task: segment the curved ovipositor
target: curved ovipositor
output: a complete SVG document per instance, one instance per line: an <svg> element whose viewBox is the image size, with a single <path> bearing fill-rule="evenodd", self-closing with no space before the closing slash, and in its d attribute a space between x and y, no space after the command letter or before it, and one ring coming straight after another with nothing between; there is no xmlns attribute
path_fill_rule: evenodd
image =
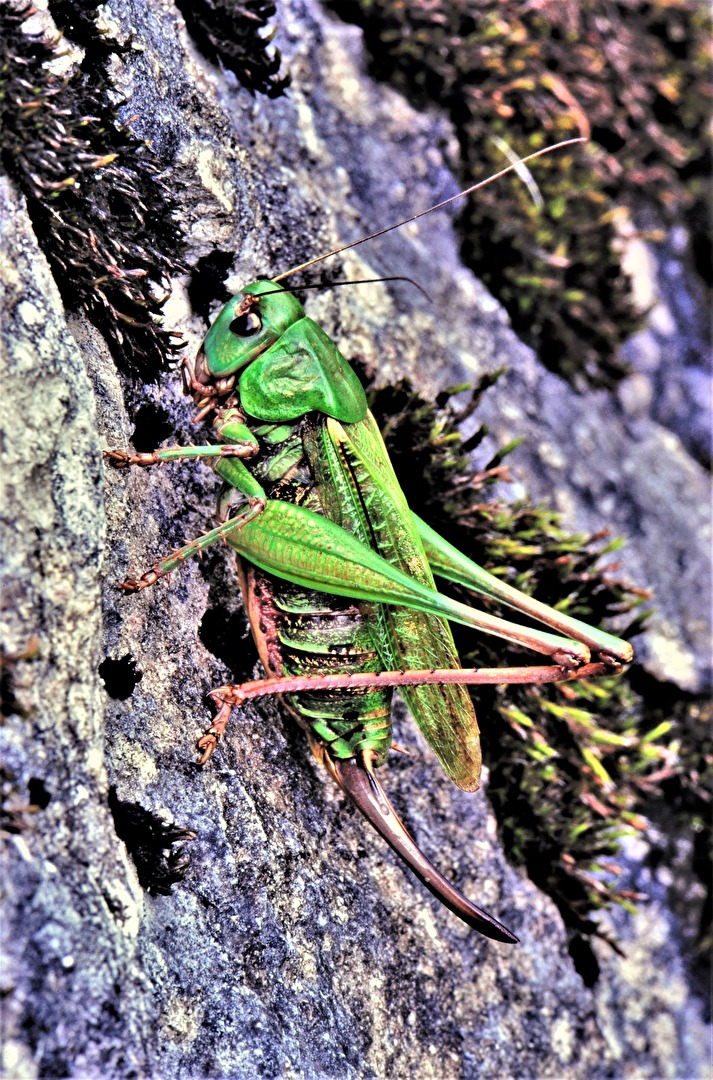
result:
<svg viewBox="0 0 713 1080"><path fill-rule="evenodd" d="M341 787L372 825L404 861L419 879L440 902L471 927L490 939L509 944L518 943L519 939L496 919L476 906L439 872L420 850L404 826L375 776L358 758L338 759L329 758L328 767Z"/></svg>

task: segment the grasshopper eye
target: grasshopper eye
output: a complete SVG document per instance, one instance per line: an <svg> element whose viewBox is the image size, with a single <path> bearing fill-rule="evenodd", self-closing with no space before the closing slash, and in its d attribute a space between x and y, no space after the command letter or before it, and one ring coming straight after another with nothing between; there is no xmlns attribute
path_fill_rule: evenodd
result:
<svg viewBox="0 0 713 1080"><path fill-rule="evenodd" d="M243 338L252 336L262 329L262 321L256 313L252 311L238 316L230 323L229 329L235 335Z"/></svg>

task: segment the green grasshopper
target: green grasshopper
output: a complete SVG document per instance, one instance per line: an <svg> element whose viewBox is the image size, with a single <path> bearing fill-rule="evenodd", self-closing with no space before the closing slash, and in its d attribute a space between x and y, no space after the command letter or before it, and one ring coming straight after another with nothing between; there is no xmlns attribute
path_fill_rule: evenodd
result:
<svg viewBox="0 0 713 1080"><path fill-rule="evenodd" d="M396 685L447 774L462 790L478 789L481 763L478 725L466 684L557 681L609 673L632 659L630 644L565 616L510 587L457 551L408 508L359 380L332 341L279 281L344 247L271 279L250 283L225 305L210 329L194 365L184 363L184 388L195 397L198 422L211 414L217 445L166 448L142 455L110 450L105 455L114 466L147 465L184 458L207 459L223 481L218 507L219 526L171 554L139 578L121 583L126 592L143 589L210 545L225 540L237 553L242 594L267 679L211 691L218 710L212 726L198 742L204 765L221 738L233 708L253 697L277 693L306 732L314 753L363 814L436 897L467 924L496 941L516 943L516 935L461 894L424 856L397 816L374 773L392 750L391 696ZM550 657L551 665L487 670L461 670L447 620L480 629ZM462 604L435 590L434 574L506 605L552 628L555 634L523 627ZM389 229L346 245L352 247Z"/></svg>

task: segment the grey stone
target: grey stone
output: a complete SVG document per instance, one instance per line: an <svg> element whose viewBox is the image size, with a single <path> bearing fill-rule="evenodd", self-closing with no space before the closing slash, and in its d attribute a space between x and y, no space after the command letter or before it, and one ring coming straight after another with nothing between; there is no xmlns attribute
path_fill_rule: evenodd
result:
<svg viewBox="0 0 713 1080"><path fill-rule="evenodd" d="M713 385L709 299L704 285L693 269L688 233L681 224L665 229L650 207L641 210L642 227L662 235L660 242L645 245L648 261L648 276L645 287L650 293L650 310L646 311L645 327L624 345L623 356L633 369L634 374L643 373L651 380L653 391L647 413L651 418L675 432L689 451L704 463L710 462Z"/></svg>

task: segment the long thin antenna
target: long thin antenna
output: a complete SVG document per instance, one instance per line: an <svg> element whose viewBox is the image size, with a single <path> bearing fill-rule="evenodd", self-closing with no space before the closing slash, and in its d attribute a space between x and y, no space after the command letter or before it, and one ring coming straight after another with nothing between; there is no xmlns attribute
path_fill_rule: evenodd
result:
<svg viewBox="0 0 713 1080"><path fill-rule="evenodd" d="M401 281L409 283L420 292L428 300L432 299L428 293L413 279L403 275L364 279L342 280L337 281L303 284L296 286L294 290L300 292L310 290L326 290L342 286ZM260 297L284 291L280 288L272 291L266 290L259 293Z"/></svg>
<svg viewBox="0 0 713 1080"><path fill-rule="evenodd" d="M576 137L539 150L509 165L497 173L435 205L408 218L349 243L341 246L292 268L270 280L278 282L321 261L357 246L417 220L454 202L499 179L508 173L517 170L522 166L539 157L562 148L587 141L584 137Z"/></svg>

